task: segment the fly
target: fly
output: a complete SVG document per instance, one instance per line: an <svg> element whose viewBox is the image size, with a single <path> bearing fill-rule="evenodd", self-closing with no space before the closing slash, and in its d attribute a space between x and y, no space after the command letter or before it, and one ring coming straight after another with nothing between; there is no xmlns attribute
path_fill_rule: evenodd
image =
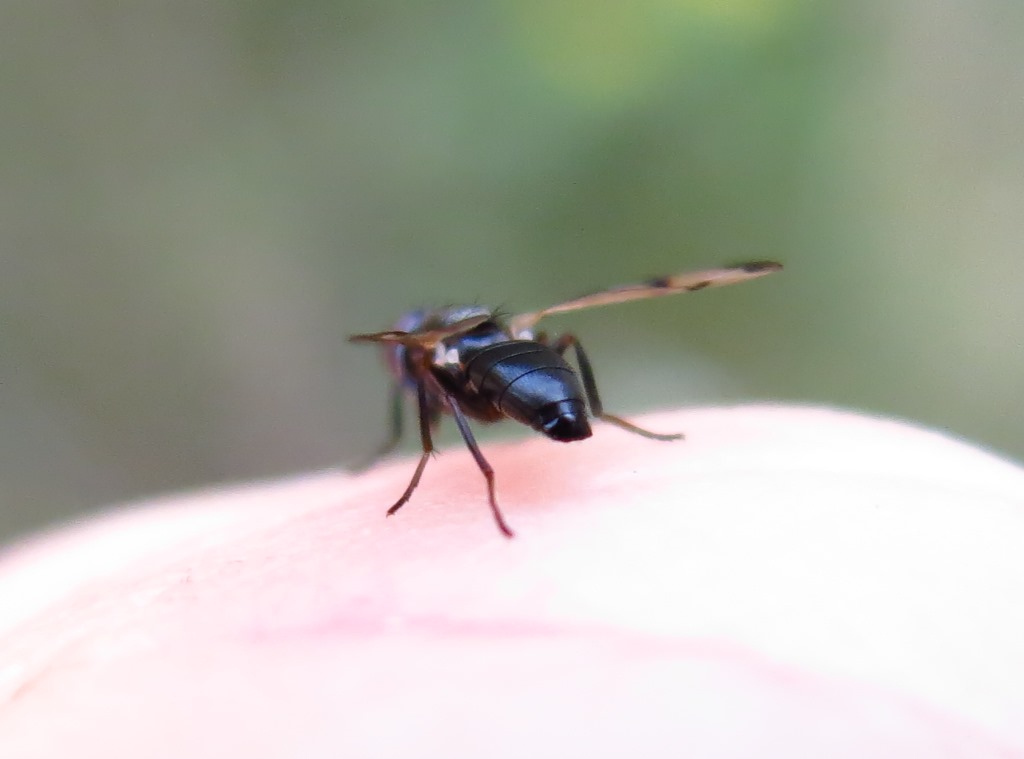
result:
<svg viewBox="0 0 1024 759"><path fill-rule="evenodd" d="M602 420L633 434L660 441L680 440L684 435L650 432L603 410L590 361L575 334L551 337L534 329L544 317L599 306L670 295L737 283L780 271L782 264L761 260L722 268L661 277L637 284L616 287L503 320L492 309L476 306L449 307L409 312L389 331L350 336L349 341L381 343L393 380L391 399L391 434L377 455L382 456L393 450L402 436L402 394L409 391L417 401L422 454L407 489L386 512L390 517L408 501L418 484L434 448L431 434L443 415L451 415L487 483L490 508L499 530L508 538L515 536L503 517L496 500L494 471L481 452L469 424L469 418L488 423L509 418L526 425L552 439L563 443L591 437L590 417ZM578 368L571 367L564 355L572 347Z"/></svg>

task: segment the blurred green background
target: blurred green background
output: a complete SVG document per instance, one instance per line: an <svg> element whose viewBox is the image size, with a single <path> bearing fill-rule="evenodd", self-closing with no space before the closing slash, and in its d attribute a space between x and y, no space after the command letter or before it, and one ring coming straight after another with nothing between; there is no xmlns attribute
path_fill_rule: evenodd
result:
<svg viewBox="0 0 1024 759"><path fill-rule="evenodd" d="M625 413L661 406L760 399L830 404L918 420L1016 457L1024 456L1020 409L1024 387L1024 4L1017 0L866 0L639 0L620 4L561 0L439 0L424 4L306 0L135 2L6 2L0 24L0 258L0 537L117 501L187 487L337 466L371 451L385 434L386 382L375 351L345 343L347 333L383 329L410 306L467 301L523 310L641 277L753 258L784 260L786 273L735 288L560 317L546 327L577 331L591 352L608 409ZM481 436L529 434L505 427Z"/></svg>

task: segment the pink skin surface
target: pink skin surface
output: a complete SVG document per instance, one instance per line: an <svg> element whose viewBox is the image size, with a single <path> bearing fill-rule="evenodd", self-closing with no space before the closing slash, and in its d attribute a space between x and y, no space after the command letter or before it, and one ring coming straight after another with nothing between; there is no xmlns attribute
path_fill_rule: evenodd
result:
<svg viewBox="0 0 1024 759"><path fill-rule="evenodd" d="M518 538L504 540L490 520L482 478L465 449L451 448L431 463L413 500L390 520L382 515L403 489L415 463L405 458L357 476L328 473L143 503L15 546L0 556L0 757L622 757L1024 757L1024 470L952 438L894 422L818 409L746 407L678 412L641 419L651 430L687 432L686 442L654 443L599 424L591 441L561 446L540 438L483 447L497 473L499 501Z"/></svg>

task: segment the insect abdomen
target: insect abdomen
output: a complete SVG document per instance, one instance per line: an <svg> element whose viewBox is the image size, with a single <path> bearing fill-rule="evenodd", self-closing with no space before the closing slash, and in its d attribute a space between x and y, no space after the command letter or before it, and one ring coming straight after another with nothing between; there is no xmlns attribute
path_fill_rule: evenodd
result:
<svg viewBox="0 0 1024 759"><path fill-rule="evenodd" d="M554 439L566 441L585 439L591 435L583 393L577 375L566 361L548 346L534 341L516 340L490 345L466 357L466 378L480 395L488 400L505 415L530 426Z"/></svg>

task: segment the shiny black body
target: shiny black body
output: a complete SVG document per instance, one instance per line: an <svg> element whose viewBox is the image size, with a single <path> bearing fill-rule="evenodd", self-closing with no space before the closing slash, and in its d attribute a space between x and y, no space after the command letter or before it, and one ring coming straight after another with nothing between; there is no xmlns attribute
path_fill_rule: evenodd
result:
<svg viewBox="0 0 1024 759"><path fill-rule="evenodd" d="M532 340L512 340L467 352L464 357L465 396L475 394L481 401L508 417L527 425L553 439L565 442L583 440L592 434L588 420L583 388L575 372L565 360L548 345Z"/></svg>
<svg viewBox="0 0 1024 759"><path fill-rule="evenodd" d="M584 296L504 320L491 310L473 305L408 312L390 331L350 336L350 341L380 343L393 378L391 435L377 455L385 455L398 444L402 431L403 394L407 392L416 397L422 453L411 481L400 499L387 512L390 517L409 500L434 449L431 432L443 415L451 415L487 482L490 507L499 529L509 538L514 535L503 519L495 497L494 472L480 450L469 425L469 418L488 423L512 418L559 442L583 440L591 436L590 417L601 419L634 434L657 440L677 440L683 435L652 433L603 410L590 363L578 340L569 333L552 340L533 330L537 322L547 316L598 306L693 291L747 280L781 270L780 264L764 261L652 279L636 285L626 285ZM572 346L578 370L564 356Z"/></svg>
<svg viewBox="0 0 1024 759"><path fill-rule="evenodd" d="M491 422L511 418L559 441L575 441L590 437L584 389L572 367L550 346L536 340L513 339L498 322L488 321L466 334L444 341L439 355L445 360L432 362L428 369L441 387L456 398L467 415L482 422ZM431 403L446 411L444 399L432 394ZM405 370L414 376L418 368L407 363Z"/></svg>

